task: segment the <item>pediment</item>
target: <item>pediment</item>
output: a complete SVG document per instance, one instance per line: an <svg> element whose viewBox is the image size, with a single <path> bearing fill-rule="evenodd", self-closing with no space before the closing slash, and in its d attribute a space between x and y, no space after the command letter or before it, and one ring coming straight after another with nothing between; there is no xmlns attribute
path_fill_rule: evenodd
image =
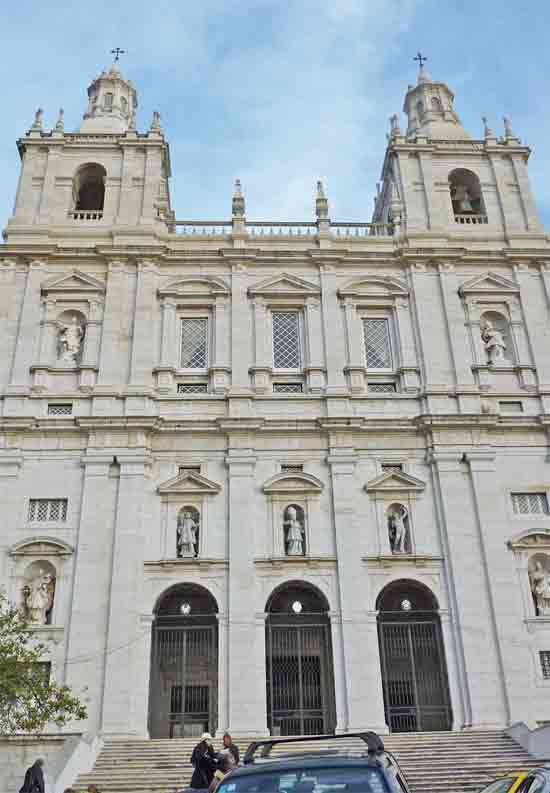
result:
<svg viewBox="0 0 550 793"><path fill-rule="evenodd" d="M425 488L425 482L408 474L398 471L391 471L383 474L368 482L365 486L365 490L370 493L376 492L381 493L414 492L422 492Z"/></svg>
<svg viewBox="0 0 550 793"><path fill-rule="evenodd" d="M263 486L264 493L272 495L277 494L320 494L324 487L323 483L316 477L310 474L302 473L281 473L272 477L265 482Z"/></svg>
<svg viewBox="0 0 550 793"><path fill-rule="evenodd" d="M208 297L225 296L229 295L229 289L226 283L222 279L209 276L192 276L175 280L158 290L159 297Z"/></svg>
<svg viewBox="0 0 550 793"><path fill-rule="evenodd" d="M377 297L381 296L392 297L407 297L409 293L407 285L399 279L389 276L382 276L372 275L353 280L337 291L340 297Z"/></svg>
<svg viewBox="0 0 550 793"><path fill-rule="evenodd" d="M461 295L480 293L489 293L498 294L506 293L510 294L519 292L518 286L511 280L499 274L489 271L467 281L460 286L459 291Z"/></svg>
<svg viewBox="0 0 550 793"><path fill-rule="evenodd" d="M63 293L69 292L86 293L104 293L106 288L104 282L90 275L74 269L72 272L46 279L41 286L42 293L52 293L56 292Z"/></svg>
<svg viewBox="0 0 550 793"><path fill-rule="evenodd" d="M524 550L531 551L538 550L550 552L550 528L534 528L525 531L508 541L507 546L513 550Z"/></svg>
<svg viewBox="0 0 550 793"><path fill-rule="evenodd" d="M9 553L12 556L30 556L35 557L68 556L73 554L74 550L70 545L59 539L45 536L40 536L25 539L16 543L10 548Z"/></svg>
<svg viewBox="0 0 550 793"><path fill-rule="evenodd" d="M276 276L266 279L248 288L249 296L260 296L301 297L316 296L320 295L320 290L318 286L297 276L286 273L282 273Z"/></svg>
<svg viewBox="0 0 550 793"><path fill-rule="evenodd" d="M178 496L191 495L205 495L216 494L221 491L221 486L217 483L197 473L191 472L179 475L163 483L157 487L157 492L161 495L165 496L174 495Z"/></svg>

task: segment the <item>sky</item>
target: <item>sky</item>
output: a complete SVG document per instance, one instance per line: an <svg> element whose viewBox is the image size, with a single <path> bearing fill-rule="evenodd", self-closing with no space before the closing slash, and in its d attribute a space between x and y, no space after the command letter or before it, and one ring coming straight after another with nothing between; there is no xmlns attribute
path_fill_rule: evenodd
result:
<svg viewBox="0 0 550 793"><path fill-rule="evenodd" d="M383 161L390 114L401 111L408 84L416 81L417 65L412 59L418 50L427 56L431 78L445 81L455 93L455 107L471 136L483 137L481 116L487 116L492 128L501 135L503 114L511 118L515 133L534 150L529 164L532 183L544 225L550 228L550 110L548 75L550 71L550 3L538 0L522 4L490 0L473 4L446 0L264 0L96 0L92 2L22 0L4 5L0 14L2 45L0 72L3 111L0 132L0 226L11 214L20 164L15 141L29 129L38 106L44 108L44 127L53 127L59 107L64 107L66 131L78 129L86 104L86 88L93 78L113 61L109 51L116 45L128 51L121 59L121 71L138 86L138 130L147 130L153 111L158 109L171 151L171 198L177 219L228 220L234 179L242 179L249 220L312 220L317 179L324 181L333 221L370 221L376 185Z"/></svg>

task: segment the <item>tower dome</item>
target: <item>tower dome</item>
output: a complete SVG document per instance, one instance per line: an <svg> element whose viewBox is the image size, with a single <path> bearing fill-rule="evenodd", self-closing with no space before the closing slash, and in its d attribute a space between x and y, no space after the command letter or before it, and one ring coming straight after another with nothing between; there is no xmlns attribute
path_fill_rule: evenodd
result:
<svg viewBox="0 0 550 793"><path fill-rule="evenodd" d="M137 104L137 93L132 82L124 78L115 63L108 71L103 71L90 85L88 89L89 104L86 112L83 117L84 121L79 131L83 133L124 133L131 127Z"/></svg>

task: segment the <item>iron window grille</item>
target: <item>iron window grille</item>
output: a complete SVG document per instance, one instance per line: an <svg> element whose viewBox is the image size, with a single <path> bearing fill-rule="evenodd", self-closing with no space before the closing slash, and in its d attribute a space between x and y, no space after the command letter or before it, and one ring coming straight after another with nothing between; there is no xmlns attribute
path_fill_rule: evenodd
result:
<svg viewBox="0 0 550 793"><path fill-rule="evenodd" d="M381 463L381 469L383 473L394 472L403 472L403 464L399 463Z"/></svg>
<svg viewBox="0 0 550 793"><path fill-rule="evenodd" d="M303 387L301 383L273 383L273 393L285 393L290 394L303 393Z"/></svg>
<svg viewBox="0 0 550 793"><path fill-rule="evenodd" d="M512 501L514 513L520 515L549 515L549 510L548 501L546 493L542 492L536 493L516 493L512 494Z"/></svg>
<svg viewBox="0 0 550 793"><path fill-rule="evenodd" d="M29 499L29 507L28 518L30 522L39 522L54 521L65 522L67 518L68 499Z"/></svg>
<svg viewBox="0 0 550 793"><path fill-rule="evenodd" d="M52 403L48 405L48 411L47 409L48 416L71 416L73 411L72 403Z"/></svg>
<svg viewBox="0 0 550 793"><path fill-rule="evenodd" d="M207 368L208 358L208 318L184 318L181 322L181 367L185 369L203 369Z"/></svg>
<svg viewBox="0 0 550 793"><path fill-rule="evenodd" d="M502 413L523 413L523 403L520 401L499 401L499 411Z"/></svg>
<svg viewBox="0 0 550 793"><path fill-rule="evenodd" d="M392 394L397 392L396 384L391 382L373 382L367 381L367 392L374 393L392 393Z"/></svg>
<svg viewBox="0 0 550 793"><path fill-rule="evenodd" d="M200 475L201 471L201 466L200 465L196 466L180 466L178 469L178 475L184 475L190 473L195 473Z"/></svg>
<svg viewBox="0 0 550 793"><path fill-rule="evenodd" d="M273 365L275 369L301 369L301 364L299 313L296 312L274 312L272 317L273 337Z"/></svg>
<svg viewBox="0 0 550 793"><path fill-rule="evenodd" d="M550 680L550 651L540 651L539 653L542 675L544 679Z"/></svg>
<svg viewBox="0 0 550 793"><path fill-rule="evenodd" d="M188 383L184 384L180 383L177 387L177 393L182 394L204 394L208 393L208 388L206 383Z"/></svg>
<svg viewBox="0 0 550 793"><path fill-rule="evenodd" d="M368 369L393 369L393 364L389 324L388 319L382 318L367 318L363 320L363 330L366 360L366 365Z"/></svg>
<svg viewBox="0 0 550 793"><path fill-rule="evenodd" d="M281 473L303 473L303 464L282 464L280 468Z"/></svg>

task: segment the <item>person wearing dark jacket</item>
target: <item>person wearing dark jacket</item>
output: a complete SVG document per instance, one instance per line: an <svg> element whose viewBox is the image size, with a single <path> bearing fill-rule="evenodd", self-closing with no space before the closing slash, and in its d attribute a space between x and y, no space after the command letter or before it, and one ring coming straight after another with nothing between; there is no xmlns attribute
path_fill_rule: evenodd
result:
<svg viewBox="0 0 550 793"><path fill-rule="evenodd" d="M208 733L203 733L200 741L193 750L190 761L194 768L194 770L189 787L196 789L204 789L209 787L212 781L216 767L215 754L212 744L212 736Z"/></svg>
<svg viewBox="0 0 550 793"><path fill-rule="evenodd" d="M233 743L232 738L230 734L226 732L223 736L223 740L224 748L232 754L235 761L235 765L238 765L240 757L238 747Z"/></svg>
<svg viewBox="0 0 550 793"><path fill-rule="evenodd" d="M45 793L43 770L44 760L39 757L32 766L28 768L25 774L24 782L19 793Z"/></svg>

